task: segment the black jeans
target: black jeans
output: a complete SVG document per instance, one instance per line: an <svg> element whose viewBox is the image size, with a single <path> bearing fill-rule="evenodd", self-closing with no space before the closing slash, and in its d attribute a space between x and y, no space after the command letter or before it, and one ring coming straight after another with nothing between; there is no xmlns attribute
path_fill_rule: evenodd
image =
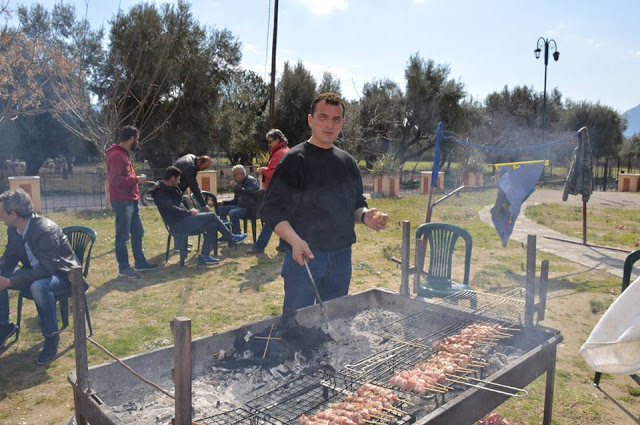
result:
<svg viewBox="0 0 640 425"><path fill-rule="evenodd" d="M233 242L233 235L226 227L219 217L213 212L205 212L189 216L170 226L172 231L178 233L190 233L198 231L205 231L205 235L201 254L205 256L209 255L213 246L214 242L217 237L217 232L221 233L223 239L229 242Z"/></svg>

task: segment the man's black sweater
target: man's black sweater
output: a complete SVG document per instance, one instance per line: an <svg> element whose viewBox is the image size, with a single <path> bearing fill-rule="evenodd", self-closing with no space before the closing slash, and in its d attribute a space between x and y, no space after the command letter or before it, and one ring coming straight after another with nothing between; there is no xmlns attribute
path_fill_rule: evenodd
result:
<svg viewBox="0 0 640 425"><path fill-rule="evenodd" d="M354 214L357 209L367 206L363 193L362 181L356 161L351 155L335 146L329 149L319 148L307 141L292 148L283 158L277 167L266 194L261 213L261 217L271 228L275 228L281 221L288 221L299 236L308 243L311 250L332 251L351 246L356 240L354 225Z"/></svg>

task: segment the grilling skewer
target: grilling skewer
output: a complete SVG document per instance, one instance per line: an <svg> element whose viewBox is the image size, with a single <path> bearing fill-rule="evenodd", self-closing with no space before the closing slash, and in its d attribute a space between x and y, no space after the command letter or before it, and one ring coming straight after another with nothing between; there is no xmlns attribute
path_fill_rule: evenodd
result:
<svg viewBox="0 0 640 425"><path fill-rule="evenodd" d="M502 394L514 397L524 397L528 395L528 392L526 390L493 382L465 376L446 374L448 380L461 384L477 388ZM496 389L488 387L490 386L494 386L499 388L503 388L509 390L514 390L514 392L509 392L503 391ZM476 381L478 384L474 384L468 381ZM479 384L483 384L485 385L477 385ZM466 379L467 381L463 381Z"/></svg>
<svg viewBox="0 0 640 425"><path fill-rule="evenodd" d="M334 328L331 325L325 310L324 304L322 300L317 286L310 270L306 257L303 256L303 260L313 288L316 296L316 298L320 307L321 313L327 326L329 334L331 335L333 339L337 341L339 338L334 337L338 335Z"/></svg>

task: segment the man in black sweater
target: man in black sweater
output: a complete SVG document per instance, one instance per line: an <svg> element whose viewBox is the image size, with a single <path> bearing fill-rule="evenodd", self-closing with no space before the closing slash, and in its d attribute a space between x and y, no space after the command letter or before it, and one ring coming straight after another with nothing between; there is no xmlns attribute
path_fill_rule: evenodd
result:
<svg viewBox="0 0 640 425"><path fill-rule="evenodd" d="M203 196L196 177L199 171L207 170L211 165L211 160L209 156L198 156L191 154L187 154L178 159L173 165L179 169L182 173L179 189L184 193L188 187L193 194L196 200L202 208L202 211L208 212L210 210L204 197Z"/></svg>
<svg viewBox="0 0 640 425"><path fill-rule="evenodd" d="M351 248L356 239L354 224L359 222L377 231L386 226L387 216L374 208L368 209L363 193L362 181L356 161L352 156L334 145L344 123L344 102L334 93L323 93L314 99L308 119L312 134L310 139L292 148L283 158L277 168L267 191L260 216L285 242L286 252L281 272L285 286L284 313L314 304L316 296L304 264L306 259L323 301L347 295L351 277Z"/></svg>
<svg viewBox="0 0 640 425"><path fill-rule="evenodd" d="M189 233L200 230L205 230L205 235L201 253L198 258L198 264L206 265L219 263L219 259L209 256L218 231L222 234L222 238L232 245L246 238L246 234L232 234L216 214L211 212L200 213L195 209L188 210L182 202L182 192L179 188L181 177L181 172L176 166L170 166L165 170L162 182L158 182L151 192L157 207L164 221L172 231L179 233Z"/></svg>

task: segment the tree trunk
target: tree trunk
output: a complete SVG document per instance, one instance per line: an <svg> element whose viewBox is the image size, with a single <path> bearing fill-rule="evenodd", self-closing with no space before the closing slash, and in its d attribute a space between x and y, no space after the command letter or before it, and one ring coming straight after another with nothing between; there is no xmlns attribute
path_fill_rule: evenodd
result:
<svg viewBox="0 0 640 425"><path fill-rule="evenodd" d="M44 158L34 157L32 157L25 160L26 164L26 168L25 175L30 176L36 176L39 174L39 170L42 165L44 162Z"/></svg>

